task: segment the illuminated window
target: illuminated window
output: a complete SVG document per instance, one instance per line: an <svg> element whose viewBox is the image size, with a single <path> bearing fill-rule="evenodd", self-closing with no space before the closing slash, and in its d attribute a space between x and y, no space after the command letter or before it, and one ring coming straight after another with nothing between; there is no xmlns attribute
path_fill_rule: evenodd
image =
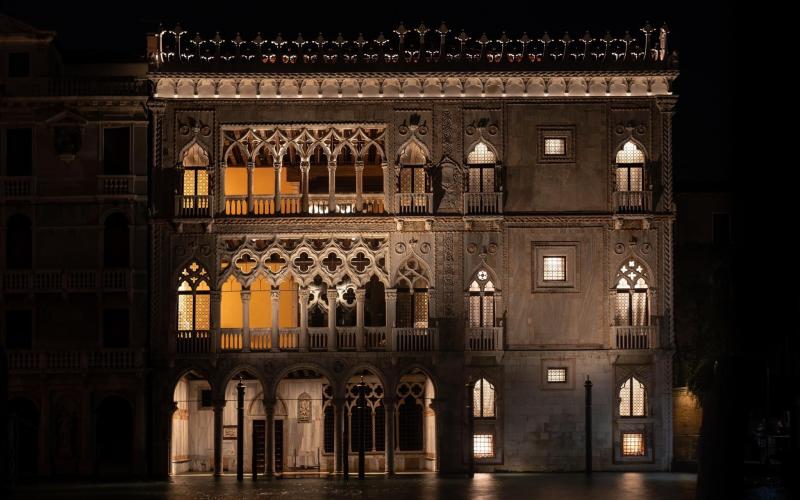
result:
<svg viewBox="0 0 800 500"><path fill-rule="evenodd" d="M547 383L566 383L567 372L567 368L547 368Z"/></svg>
<svg viewBox="0 0 800 500"><path fill-rule="evenodd" d="M178 280L177 329L181 331L199 331L210 330L210 289L208 283L208 274L204 268L195 261L182 270Z"/></svg>
<svg viewBox="0 0 800 500"><path fill-rule="evenodd" d="M402 265L398 271L396 282L397 294L396 313L396 327L401 328L428 328L429 312L428 272L418 260L411 258Z"/></svg>
<svg viewBox="0 0 800 500"><path fill-rule="evenodd" d="M631 191L636 192L643 191L644 179L644 168L645 158L643 153L633 141L628 141L616 155L616 191Z"/></svg>
<svg viewBox="0 0 800 500"><path fill-rule="evenodd" d="M647 411L646 390L644 385L635 377L630 377L623 383L619 392L619 412L621 417L642 417L646 416Z"/></svg>
<svg viewBox="0 0 800 500"><path fill-rule="evenodd" d="M562 256L545 256L543 259L543 281L566 281L566 257Z"/></svg>
<svg viewBox="0 0 800 500"><path fill-rule="evenodd" d="M494 298L495 286L491 280L490 282L488 273L484 270L480 270L476 275L476 279L471 282L469 289L469 308L468 312L469 326L474 328L495 326L494 321Z"/></svg>
<svg viewBox="0 0 800 500"><path fill-rule="evenodd" d="M644 267L634 260L630 260L620 267L616 277L616 281L615 326L645 326L649 324L649 314L647 273Z"/></svg>
<svg viewBox="0 0 800 500"><path fill-rule="evenodd" d="M468 191L474 193L493 193L496 191L495 184L495 172L496 156L486 143L480 141L468 155L467 160L469 168L469 182Z"/></svg>
<svg viewBox="0 0 800 500"><path fill-rule="evenodd" d="M407 144L400 153L400 163L401 167L400 176L400 193L426 193L426 175L424 166L428 163L428 159L424 149L419 143L412 141Z"/></svg>
<svg viewBox="0 0 800 500"><path fill-rule="evenodd" d="M474 434L473 439L473 454L474 458L494 458L493 435L491 434Z"/></svg>
<svg viewBox="0 0 800 500"><path fill-rule="evenodd" d="M208 168L209 162L208 155L204 149L197 143L193 143L184 153L182 160L183 170L183 189L182 193L184 197L183 208L207 208L208 204L207 197L209 193L209 181Z"/></svg>
<svg viewBox="0 0 800 500"><path fill-rule="evenodd" d="M544 154L547 156L562 156L566 155L566 138L546 138L544 141Z"/></svg>
<svg viewBox="0 0 800 500"><path fill-rule="evenodd" d="M482 378L476 382L473 389L473 416L476 418L495 418L495 388L485 379Z"/></svg>
<svg viewBox="0 0 800 500"><path fill-rule="evenodd" d="M643 433L622 433L622 456L645 456L646 451L645 448L645 439Z"/></svg>

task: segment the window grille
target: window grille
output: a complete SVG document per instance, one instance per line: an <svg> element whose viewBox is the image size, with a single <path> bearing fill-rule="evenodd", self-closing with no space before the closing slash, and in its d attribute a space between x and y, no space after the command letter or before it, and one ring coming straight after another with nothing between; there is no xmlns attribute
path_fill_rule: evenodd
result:
<svg viewBox="0 0 800 500"><path fill-rule="evenodd" d="M547 368L547 383L566 383L567 379L567 368Z"/></svg>
<svg viewBox="0 0 800 500"><path fill-rule="evenodd" d="M621 417L645 417L647 412L646 391L645 386L635 377L630 377L622 384L619 394L619 412Z"/></svg>
<svg viewBox="0 0 800 500"><path fill-rule="evenodd" d="M476 382L473 389L473 416L476 418L495 418L495 388L485 379L482 378Z"/></svg>
<svg viewBox="0 0 800 500"><path fill-rule="evenodd" d="M643 456L646 454L644 433L622 433L622 456Z"/></svg>
<svg viewBox="0 0 800 500"><path fill-rule="evenodd" d="M178 330L208 330L210 326L210 289L208 285L208 274L204 268L194 261L182 271L179 279L177 304L178 308L177 315Z"/></svg>
<svg viewBox="0 0 800 500"><path fill-rule="evenodd" d="M616 300L614 307L615 325L620 326L645 326L649 324L649 308L647 275L643 266L634 260L630 260L621 266L617 275Z"/></svg>
<svg viewBox="0 0 800 500"><path fill-rule="evenodd" d="M566 257L562 256L545 256L543 259L543 281L566 281Z"/></svg>
<svg viewBox="0 0 800 500"><path fill-rule="evenodd" d="M545 138L544 143L544 154L547 156L566 156L566 138Z"/></svg>
<svg viewBox="0 0 800 500"><path fill-rule="evenodd" d="M493 434L474 434L473 439L473 454L474 458L494 458Z"/></svg>

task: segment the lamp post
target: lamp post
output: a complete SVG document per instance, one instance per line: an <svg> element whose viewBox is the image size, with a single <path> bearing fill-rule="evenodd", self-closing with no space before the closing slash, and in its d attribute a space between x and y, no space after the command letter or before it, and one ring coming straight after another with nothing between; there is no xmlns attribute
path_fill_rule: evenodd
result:
<svg viewBox="0 0 800 500"><path fill-rule="evenodd" d="M585 470L587 474L592 474L592 414L591 410L592 404L592 383L587 373L584 385L585 391Z"/></svg>
<svg viewBox="0 0 800 500"><path fill-rule="evenodd" d="M359 447L358 454L358 480L365 480L365 427L366 413L365 409L366 405L365 392L366 387L362 375L358 388L358 396L357 403L359 423L359 430L358 443Z"/></svg>
<svg viewBox="0 0 800 500"><path fill-rule="evenodd" d="M467 415L468 451L468 478L474 478L474 425L473 402L473 396L474 384L470 377L467 382L465 388L466 405L465 408Z"/></svg>
<svg viewBox="0 0 800 500"><path fill-rule="evenodd" d="M237 389L237 481L243 481L244 439L243 441L244 421L244 398L245 386L243 382L241 374L239 377L239 381L236 387Z"/></svg>

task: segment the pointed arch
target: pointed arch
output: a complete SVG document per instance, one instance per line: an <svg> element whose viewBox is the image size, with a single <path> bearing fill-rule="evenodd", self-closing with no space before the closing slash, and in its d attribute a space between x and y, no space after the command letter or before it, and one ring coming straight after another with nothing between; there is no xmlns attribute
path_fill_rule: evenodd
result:
<svg viewBox="0 0 800 500"><path fill-rule="evenodd" d="M614 310L615 326L646 326L650 324L651 309L649 297L650 283L650 276L648 268L635 258L631 257L621 263L614 279L614 287L616 291Z"/></svg>
<svg viewBox="0 0 800 500"><path fill-rule="evenodd" d="M481 137L477 141L473 142L467 150L466 163L470 165L479 164L489 164L493 165L497 163L499 156L495 147L488 141Z"/></svg>
<svg viewBox="0 0 800 500"><path fill-rule="evenodd" d="M496 418L496 405L497 397L495 385L490 382L487 378L482 377L473 384L472 399L473 397L473 417L480 419L492 419Z"/></svg>
<svg viewBox="0 0 800 500"><path fill-rule="evenodd" d="M398 267L394 281L397 292L396 315L396 326L402 328L427 328L429 323L429 310L431 277L427 264L416 256L410 256Z"/></svg>
<svg viewBox="0 0 800 500"><path fill-rule="evenodd" d="M194 259L180 271L177 281L177 331L208 331L210 327L210 278L206 268Z"/></svg>
<svg viewBox="0 0 800 500"><path fill-rule="evenodd" d="M618 409L620 417L646 417L648 413L647 390L645 384L635 375L631 375L619 386L618 401Z"/></svg>
<svg viewBox="0 0 800 500"><path fill-rule="evenodd" d="M209 157L208 148L199 140L195 138L185 145L180 152L179 156L181 165L185 168L188 167L209 167Z"/></svg>
<svg viewBox="0 0 800 500"><path fill-rule="evenodd" d="M495 326L495 292L499 290L496 280L496 275L492 272L488 266L482 265L473 274L468 282L467 297L468 326L471 328L489 328Z"/></svg>
<svg viewBox="0 0 800 500"><path fill-rule="evenodd" d="M633 205L628 208L643 208L644 199L639 194L633 195L629 193L640 193L647 190L646 167L646 155L644 147L640 142L632 138L629 138L617 147L614 159L615 165L614 172L615 184L615 192L628 193L627 198L634 197L625 201L624 205Z"/></svg>
<svg viewBox="0 0 800 500"><path fill-rule="evenodd" d="M421 141L415 137L412 137L402 144L398 150L397 159L397 163L404 166L410 165L427 166L430 162L431 154L427 146Z"/></svg>

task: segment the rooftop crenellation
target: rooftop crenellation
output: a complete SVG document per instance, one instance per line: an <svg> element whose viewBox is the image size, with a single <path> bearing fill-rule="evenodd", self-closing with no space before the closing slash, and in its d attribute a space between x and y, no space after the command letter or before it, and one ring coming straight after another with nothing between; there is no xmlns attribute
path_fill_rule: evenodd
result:
<svg viewBox="0 0 800 500"><path fill-rule="evenodd" d="M331 37L321 34L307 38L300 34L293 38L280 33L271 38L260 32L248 39L238 33L230 39L218 33L207 39L197 32L194 36L179 23L174 28L163 28L149 36L148 54L152 70L157 72L186 71L310 72L319 71L377 71L382 72L419 70L523 70L528 71L562 69L576 70L641 69L673 69L677 67L677 55L668 53L668 28L665 23L659 29L647 22L639 29L618 34L607 31L600 37L587 32L574 36L567 31L559 36L545 32L537 37L526 34L514 35L502 31L499 36L479 35L450 29L443 21L435 30L421 23L416 28L407 28L402 21L395 29L370 37L361 33L354 39L345 38L341 33Z"/></svg>

